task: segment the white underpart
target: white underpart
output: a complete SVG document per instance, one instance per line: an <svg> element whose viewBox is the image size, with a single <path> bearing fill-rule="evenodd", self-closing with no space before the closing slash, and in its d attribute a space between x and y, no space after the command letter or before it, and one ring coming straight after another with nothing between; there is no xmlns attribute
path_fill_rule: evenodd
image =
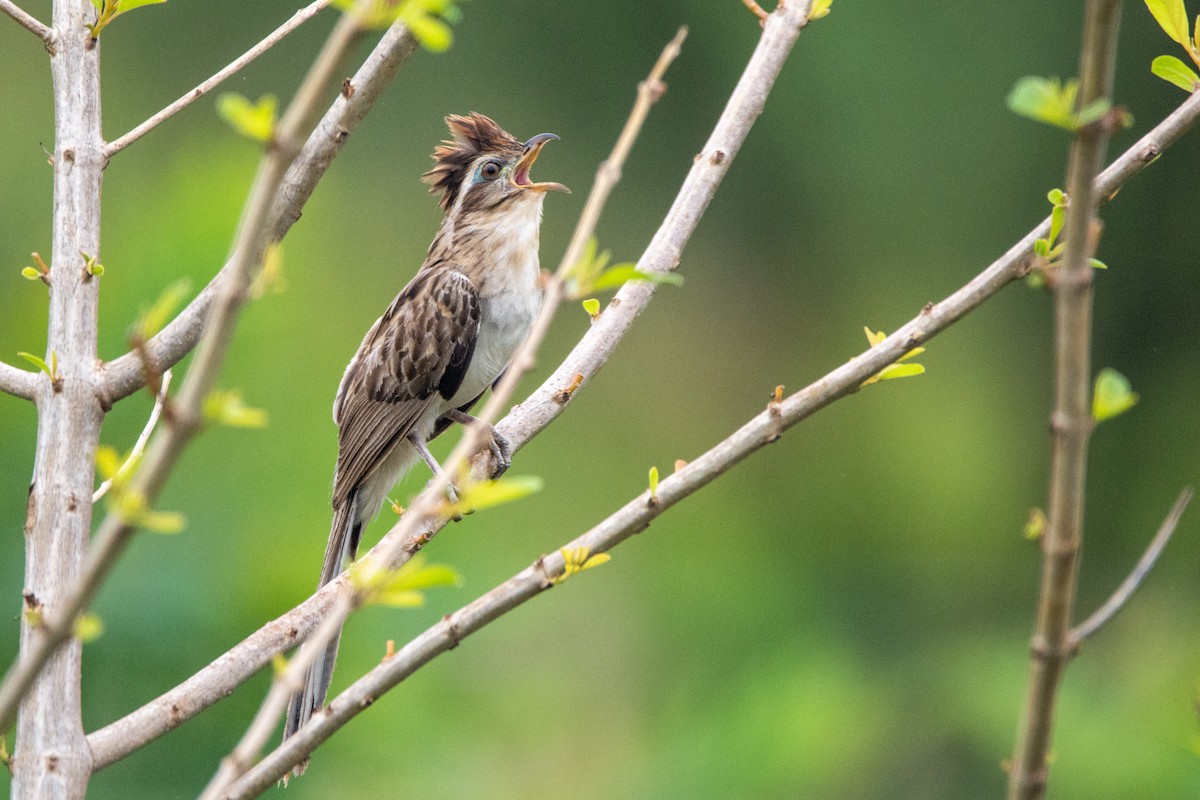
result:
<svg viewBox="0 0 1200 800"><path fill-rule="evenodd" d="M481 394L498 379L527 335L541 305L542 294L538 284L539 271L538 243L544 193L526 190L523 196L514 199L501 224L490 228L482 243L488 254L488 266L475 283L481 299L481 319L474 352L459 390L448 400L435 392L413 430L422 441L428 441L437 420L449 410L460 407ZM410 442L403 441L362 484L358 517L365 522L376 515L393 486L420 458ZM467 275L457 271L456 276L470 282Z"/></svg>

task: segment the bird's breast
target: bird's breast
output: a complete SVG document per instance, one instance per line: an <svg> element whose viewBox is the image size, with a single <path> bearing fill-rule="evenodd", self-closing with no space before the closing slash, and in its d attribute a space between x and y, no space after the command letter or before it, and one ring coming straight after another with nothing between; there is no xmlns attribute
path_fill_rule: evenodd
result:
<svg viewBox="0 0 1200 800"><path fill-rule="evenodd" d="M447 409L460 406L472 400L498 379L527 335L539 310L541 302L541 291L537 284L539 267L535 256L524 263L495 270L489 276L481 290L481 308L480 327L471 361L458 392L446 404Z"/></svg>

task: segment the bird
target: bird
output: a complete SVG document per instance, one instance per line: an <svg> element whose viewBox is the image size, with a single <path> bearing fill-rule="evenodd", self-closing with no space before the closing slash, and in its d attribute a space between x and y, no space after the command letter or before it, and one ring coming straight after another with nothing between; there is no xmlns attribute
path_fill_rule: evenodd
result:
<svg viewBox="0 0 1200 800"><path fill-rule="evenodd" d="M392 486L420 459L437 475L442 469L428 450L428 442L454 424L475 422L467 412L503 374L538 313L542 298L538 250L543 202L548 191L570 191L560 183L531 181L530 170L545 144L560 137L543 132L522 143L487 116L474 112L445 118L451 137L434 148L432 168L421 178L439 198L444 217L418 271L368 331L343 374L332 409L338 430L338 450L332 490L333 518L317 589L335 579L355 558L362 530L377 515ZM340 629L290 700L283 738L288 739L324 705L338 649ZM494 456L496 478L511 465L511 448L503 436L490 425L488 448Z"/></svg>

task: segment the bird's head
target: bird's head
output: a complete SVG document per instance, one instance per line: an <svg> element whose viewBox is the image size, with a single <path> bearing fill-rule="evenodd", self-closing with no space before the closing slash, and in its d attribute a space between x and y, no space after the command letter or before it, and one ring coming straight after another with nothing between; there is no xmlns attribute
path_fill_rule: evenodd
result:
<svg viewBox="0 0 1200 800"><path fill-rule="evenodd" d="M422 177L432 192L441 192L440 206L447 212L499 211L524 200L541 199L548 190L570 192L564 185L553 182L533 182L530 178L530 170L544 144L559 137L549 133L539 134L522 143L486 116L474 112L467 116L451 115L446 120L453 138L442 143L434 151L435 166Z"/></svg>

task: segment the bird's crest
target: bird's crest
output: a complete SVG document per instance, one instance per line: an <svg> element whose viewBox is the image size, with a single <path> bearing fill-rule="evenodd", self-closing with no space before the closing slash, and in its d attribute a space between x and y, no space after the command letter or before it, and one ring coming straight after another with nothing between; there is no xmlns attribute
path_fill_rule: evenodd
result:
<svg viewBox="0 0 1200 800"><path fill-rule="evenodd" d="M444 211L450 209L472 163L483 153L494 153L505 159L519 155L523 150L522 143L486 116L473 112L466 116L450 115L445 118L453 138L436 147L433 156L436 165L422 176L422 180L429 184L431 192L443 192L439 202Z"/></svg>

